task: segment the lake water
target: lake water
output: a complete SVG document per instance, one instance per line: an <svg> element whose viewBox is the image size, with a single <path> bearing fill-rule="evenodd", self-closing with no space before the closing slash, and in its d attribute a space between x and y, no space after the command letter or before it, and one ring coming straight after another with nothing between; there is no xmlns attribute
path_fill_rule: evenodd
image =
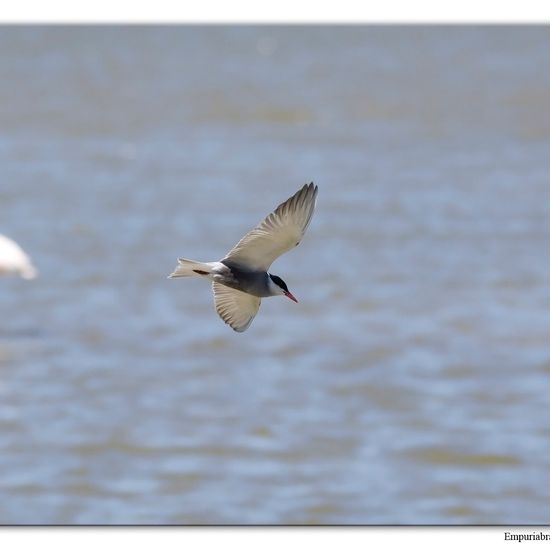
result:
<svg viewBox="0 0 550 550"><path fill-rule="evenodd" d="M304 27L296 26L38 27L0 27L0 232L16 240L32 257L40 273L38 280L0 279L0 524L481 524L548 523L550 474L550 180L550 27ZM302 244L272 266L300 301L266 299L248 332L236 334L216 316L209 286L200 280L166 280L178 257L217 260L273 208L311 180L319 185L318 209Z"/></svg>

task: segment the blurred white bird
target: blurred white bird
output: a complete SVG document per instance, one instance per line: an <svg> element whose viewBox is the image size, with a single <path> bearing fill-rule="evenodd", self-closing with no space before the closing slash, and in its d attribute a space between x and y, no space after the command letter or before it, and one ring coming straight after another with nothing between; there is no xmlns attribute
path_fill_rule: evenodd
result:
<svg viewBox="0 0 550 550"><path fill-rule="evenodd" d="M37 275L37 271L33 265L29 257L16 242L0 234L0 275L18 275L25 279L34 279Z"/></svg>

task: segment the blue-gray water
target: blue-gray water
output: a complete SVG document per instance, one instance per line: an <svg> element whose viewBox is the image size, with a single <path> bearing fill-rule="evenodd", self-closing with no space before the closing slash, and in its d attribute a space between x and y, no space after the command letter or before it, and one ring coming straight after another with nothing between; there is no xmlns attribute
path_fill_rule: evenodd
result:
<svg viewBox="0 0 550 550"><path fill-rule="evenodd" d="M222 27L0 27L0 232L16 240L31 255L41 275L38 280L0 279L0 523L241 523L387 523L398 524L547 523L550 517L550 416L548 412L550 362L550 27ZM209 286L200 280L166 280L178 256L216 260L276 205L311 180L320 186L317 212L302 244L272 266L301 302L268 298L248 332L235 334L215 315Z"/></svg>

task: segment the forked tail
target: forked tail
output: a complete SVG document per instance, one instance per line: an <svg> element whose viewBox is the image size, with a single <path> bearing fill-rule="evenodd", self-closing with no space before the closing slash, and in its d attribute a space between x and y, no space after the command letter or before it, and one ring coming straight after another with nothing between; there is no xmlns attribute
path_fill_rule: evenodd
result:
<svg viewBox="0 0 550 550"><path fill-rule="evenodd" d="M177 267L172 274L170 274L168 278L193 277L201 276L210 274L212 269L212 265L208 263L200 262L195 261L183 258L179 258Z"/></svg>

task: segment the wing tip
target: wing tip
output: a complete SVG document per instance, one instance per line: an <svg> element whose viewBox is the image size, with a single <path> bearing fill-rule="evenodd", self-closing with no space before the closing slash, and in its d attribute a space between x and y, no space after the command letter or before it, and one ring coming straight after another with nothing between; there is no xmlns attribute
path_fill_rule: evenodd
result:
<svg viewBox="0 0 550 550"><path fill-rule="evenodd" d="M228 323L227 323L234 331L238 333L242 333L246 331L249 327L251 323L252 322L250 322L243 326L234 326Z"/></svg>
<svg viewBox="0 0 550 550"><path fill-rule="evenodd" d="M308 184L307 184L303 186L309 189L312 189L316 191L318 190L318 185L312 181Z"/></svg>
<svg viewBox="0 0 550 550"><path fill-rule="evenodd" d="M233 330L238 333L241 333L246 331L250 326L255 316L251 317L245 324L238 324L233 322L230 318L225 319L227 318L221 317L223 316L218 313L220 317L224 322L226 324Z"/></svg>
<svg viewBox="0 0 550 550"><path fill-rule="evenodd" d="M304 185L296 195L304 196L303 197L304 201L310 194L312 198L315 199L317 198L318 189L318 185L317 185L312 181L309 183Z"/></svg>

